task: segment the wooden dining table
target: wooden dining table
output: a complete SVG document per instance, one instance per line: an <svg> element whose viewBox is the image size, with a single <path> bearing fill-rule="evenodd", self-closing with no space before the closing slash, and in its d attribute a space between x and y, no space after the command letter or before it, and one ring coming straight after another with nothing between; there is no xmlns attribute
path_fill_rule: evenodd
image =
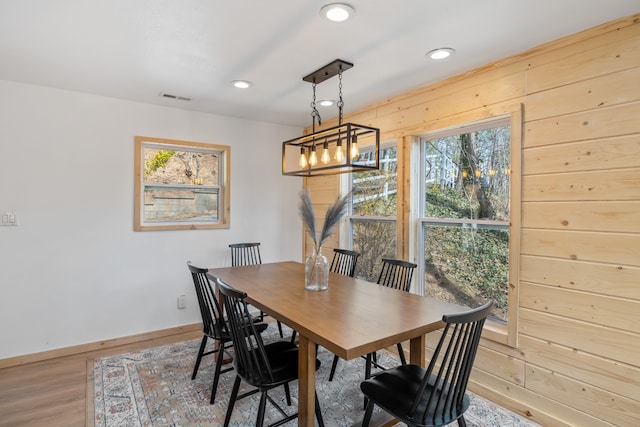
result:
<svg viewBox="0 0 640 427"><path fill-rule="evenodd" d="M329 286L327 291L309 291L304 288L304 265L298 262L289 261L238 267L212 268L207 271L212 280L216 277L233 287L247 293L247 301L260 310L296 330L299 336L299 394L298 398L299 426L314 426L315 372L316 346L321 345L341 358L348 360L409 340L410 363L425 366L426 334L444 327L441 316L468 310L464 307L435 299L393 289L362 280L329 272Z"/></svg>

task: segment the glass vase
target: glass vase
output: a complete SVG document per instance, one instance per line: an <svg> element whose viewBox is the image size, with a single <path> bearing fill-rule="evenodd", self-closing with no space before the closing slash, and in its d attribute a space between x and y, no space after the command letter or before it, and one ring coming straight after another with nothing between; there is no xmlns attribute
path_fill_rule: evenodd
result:
<svg viewBox="0 0 640 427"><path fill-rule="evenodd" d="M327 258L322 255L322 248L320 247L318 251L314 249L312 255L307 258L305 262L305 289L313 291L322 291L328 289L328 278L329 268Z"/></svg>

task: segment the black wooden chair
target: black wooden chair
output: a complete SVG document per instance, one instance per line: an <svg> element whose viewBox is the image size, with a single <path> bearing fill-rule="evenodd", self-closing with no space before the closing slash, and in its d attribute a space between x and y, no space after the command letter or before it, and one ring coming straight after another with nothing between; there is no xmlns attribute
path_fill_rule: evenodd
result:
<svg viewBox="0 0 640 427"><path fill-rule="evenodd" d="M232 341L228 331L227 324L222 314L223 313L207 275L207 269L197 267L192 265L188 262L187 264L192 276L201 314L203 335L192 375L192 381L196 378L203 355L204 356L217 353L210 403L214 404L220 374L230 371L231 367L222 370L222 361L224 357L224 351L231 346ZM205 352L207 341L210 338L218 343L212 351ZM263 323L254 325L258 333L266 330L267 325Z"/></svg>
<svg viewBox="0 0 640 427"><path fill-rule="evenodd" d="M236 243L228 245L231 251L231 260L232 266L240 266L261 264L260 243Z"/></svg>
<svg viewBox="0 0 640 427"><path fill-rule="evenodd" d="M340 274L345 276L354 277L357 261L360 254L358 252L345 249L334 249L334 255L330 267L330 271Z"/></svg>
<svg viewBox="0 0 640 427"><path fill-rule="evenodd" d="M463 415L470 403L466 389L478 347L484 323L493 303L489 302L480 307L460 314L442 316L446 326L427 369L412 364L402 365L381 372L362 382L360 387L368 401L362 426L367 427L370 422L375 404L400 421L412 427L441 426L457 421L459 427L466 427L466 422Z"/></svg>
<svg viewBox="0 0 640 427"><path fill-rule="evenodd" d="M251 243L240 243L228 244L231 251L231 262L232 266L237 266L256 265L262 263L260 251L260 243L256 242ZM281 322L277 320L277 325L280 337L283 338L283 331ZM265 313L260 312L261 319L264 320Z"/></svg>
<svg viewBox="0 0 640 427"><path fill-rule="evenodd" d="M379 276L377 282L380 285L408 292L410 291L412 277L417 264L398 259L382 258L382 268ZM365 375L365 379L371 377L371 371L372 365L382 369L383 367L377 364L377 357L376 353L371 353L366 356ZM398 343L397 348L402 365L406 364L406 359L402 345L402 343Z"/></svg>
<svg viewBox="0 0 640 427"><path fill-rule="evenodd" d="M298 414L287 415L281 407L272 399L268 395L268 391L279 386L284 386L288 405L291 405L289 383L298 379L298 349L296 345L288 341L279 341L265 345L252 322L243 321L249 314L248 305L246 301L247 294L231 287L218 278L216 284L224 298L224 304L227 314L230 334L233 341L235 356L233 360L236 376L232 390L225 419L224 426L228 427L236 400L261 392L261 396L255 426L263 426L267 400L272 403L285 418L272 426L279 425L297 418ZM320 426L324 426L318 398L316 393L315 404L316 417ZM256 388L238 396L241 380ZM316 371L321 364L316 358Z"/></svg>

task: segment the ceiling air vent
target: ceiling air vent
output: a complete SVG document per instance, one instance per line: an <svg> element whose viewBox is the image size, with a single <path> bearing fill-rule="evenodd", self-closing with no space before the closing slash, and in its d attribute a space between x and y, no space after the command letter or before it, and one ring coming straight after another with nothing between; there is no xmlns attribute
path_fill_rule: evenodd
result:
<svg viewBox="0 0 640 427"><path fill-rule="evenodd" d="M184 101L191 101L191 99L192 98L188 97L179 96L161 92L159 95L162 97L166 98L179 100Z"/></svg>

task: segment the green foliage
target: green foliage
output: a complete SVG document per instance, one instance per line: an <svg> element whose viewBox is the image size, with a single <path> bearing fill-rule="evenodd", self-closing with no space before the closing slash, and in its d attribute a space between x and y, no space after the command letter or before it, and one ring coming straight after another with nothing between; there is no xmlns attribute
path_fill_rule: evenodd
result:
<svg viewBox="0 0 640 427"><path fill-rule="evenodd" d="M145 162L145 168L144 172L146 177L147 177L160 168L164 167L171 158L175 153L175 150L158 150L158 152L150 159Z"/></svg>
<svg viewBox="0 0 640 427"><path fill-rule="evenodd" d="M494 314L505 320L508 306L508 288L509 240L508 231L483 228L464 227L427 226L425 244L425 288L428 295L464 305L472 306L491 298L495 304ZM477 199L468 198L454 188L442 188L435 186L427 191L426 197L429 217L460 219L474 218L478 208Z"/></svg>

